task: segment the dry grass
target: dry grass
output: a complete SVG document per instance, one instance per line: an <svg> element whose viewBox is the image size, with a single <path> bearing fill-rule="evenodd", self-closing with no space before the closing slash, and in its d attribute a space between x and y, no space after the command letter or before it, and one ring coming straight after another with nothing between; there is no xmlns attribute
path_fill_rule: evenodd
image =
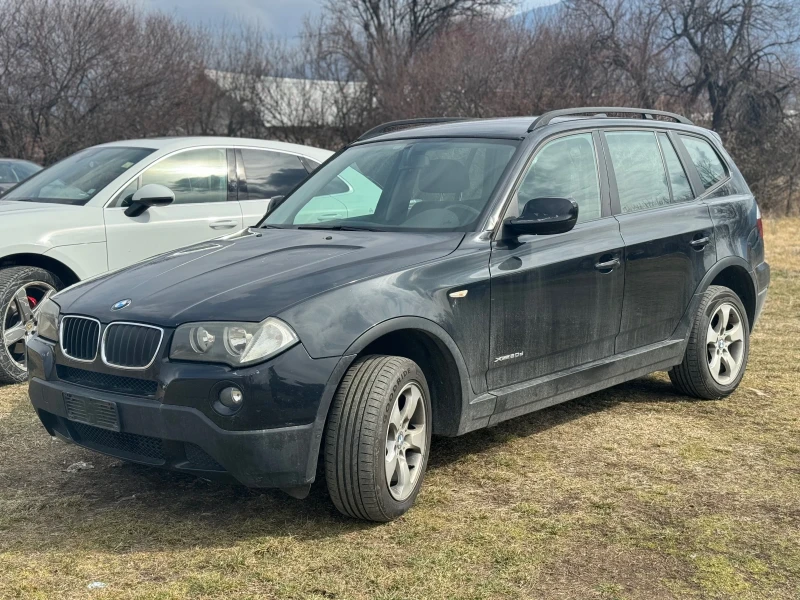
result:
<svg viewBox="0 0 800 600"><path fill-rule="evenodd" d="M800 349L800 219L767 223L769 257L773 268L773 282L766 311L756 331L748 374L736 394L722 402L700 402L676 395L661 373L458 439L435 440L431 467L416 507L402 520L381 526L349 521L336 513L319 484L307 501L295 501L276 492L257 492L130 465L51 440L38 424L22 386L0 388L0 598L179 598L510 598L797 598L800 594L800 382L797 375ZM80 459L93 463L94 469L71 474L64 469ZM105 589L86 589L93 580L108 584Z"/></svg>

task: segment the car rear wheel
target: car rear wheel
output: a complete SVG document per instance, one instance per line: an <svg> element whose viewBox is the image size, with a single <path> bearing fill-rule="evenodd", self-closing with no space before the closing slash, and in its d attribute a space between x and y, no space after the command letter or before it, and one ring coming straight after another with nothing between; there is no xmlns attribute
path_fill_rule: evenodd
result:
<svg viewBox="0 0 800 600"><path fill-rule="evenodd" d="M749 324L744 306L738 296L728 288L720 286L711 286L705 293L698 309L682 363L669 371L671 382L682 393L704 399L718 399L731 394L738 386L744 374L749 354Z"/></svg>
<svg viewBox="0 0 800 600"><path fill-rule="evenodd" d="M0 334L2 334L2 344L0 348L0 382L12 383L25 381L27 374L25 343L27 338L36 333L38 324L38 311L43 301L51 296L63 287L61 280L49 271L40 268L23 266L0 269Z"/></svg>
<svg viewBox="0 0 800 600"><path fill-rule="evenodd" d="M427 464L431 435L431 406L428 385L419 365L409 359L391 356L367 356L356 361L346 373L336 393L328 420L325 442L325 472L328 489L333 502L341 512L351 517L380 522L387 522L404 514L413 504L421 486Z"/></svg>

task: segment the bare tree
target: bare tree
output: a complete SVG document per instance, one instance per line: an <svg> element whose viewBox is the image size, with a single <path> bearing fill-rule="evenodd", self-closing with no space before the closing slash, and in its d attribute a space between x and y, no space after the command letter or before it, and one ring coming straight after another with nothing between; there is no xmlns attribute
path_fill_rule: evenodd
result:
<svg viewBox="0 0 800 600"><path fill-rule="evenodd" d="M90 144L133 136L141 136L153 131L171 131L179 115L191 107L191 91L186 84L196 75L197 57L192 33L187 26L161 15L142 16L130 7L106 0L7 0L0 5L3 21L0 33L0 154L25 157L49 163Z"/></svg>
<svg viewBox="0 0 800 600"><path fill-rule="evenodd" d="M797 6L790 0L660 0L666 15L668 40L674 43L685 56L686 70L673 75L673 84L693 102L705 95L711 114L711 128L720 131L726 128L728 114L738 95L754 85L776 101L796 83L786 64L787 54L800 40Z"/></svg>

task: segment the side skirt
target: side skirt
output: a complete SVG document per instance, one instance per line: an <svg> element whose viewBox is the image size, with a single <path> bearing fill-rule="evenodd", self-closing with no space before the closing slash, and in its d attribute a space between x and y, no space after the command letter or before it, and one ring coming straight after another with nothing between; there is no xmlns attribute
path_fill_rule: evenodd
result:
<svg viewBox="0 0 800 600"><path fill-rule="evenodd" d="M462 433L488 426L542 409L661 370L666 370L681 362L686 341L679 339L661 342L525 382L493 390L474 399L470 404L475 409L471 415L467 415L467 422L462 424ZM481 408L494 405L494 411L490 416Z"/></svg>

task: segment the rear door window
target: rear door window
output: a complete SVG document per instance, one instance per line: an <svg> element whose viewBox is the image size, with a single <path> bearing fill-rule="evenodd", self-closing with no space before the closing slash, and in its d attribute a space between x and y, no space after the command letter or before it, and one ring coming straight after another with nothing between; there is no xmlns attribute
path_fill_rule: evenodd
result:
<svg viewBox="0 0 800 600"><path fill-rule="evenodd" d="M727 177L728 173L727 168L709 142L698 137L680 134L680 137L689 154L691 159L697 170L704 187L706 190L713 186Z"/></svg>
<svg viewBox="0 0 800 600"><path fill-rule="evenodd" d="M308 173L300 160L297 156L281 152L259 150L243 148L241 154L243 159L247 186L247 197L243 199L240 193L240 200L247 199L251 200L272 198L276 196L287 195L293 188L307 177Z"/></svg>
<svg viewBox="0 0 800 600"><path fill-rule="evenodd" d="M610 131L605 134L615 175L621 212L625 214L672 204L665 169L655 132L649 131Z"/></svg>

